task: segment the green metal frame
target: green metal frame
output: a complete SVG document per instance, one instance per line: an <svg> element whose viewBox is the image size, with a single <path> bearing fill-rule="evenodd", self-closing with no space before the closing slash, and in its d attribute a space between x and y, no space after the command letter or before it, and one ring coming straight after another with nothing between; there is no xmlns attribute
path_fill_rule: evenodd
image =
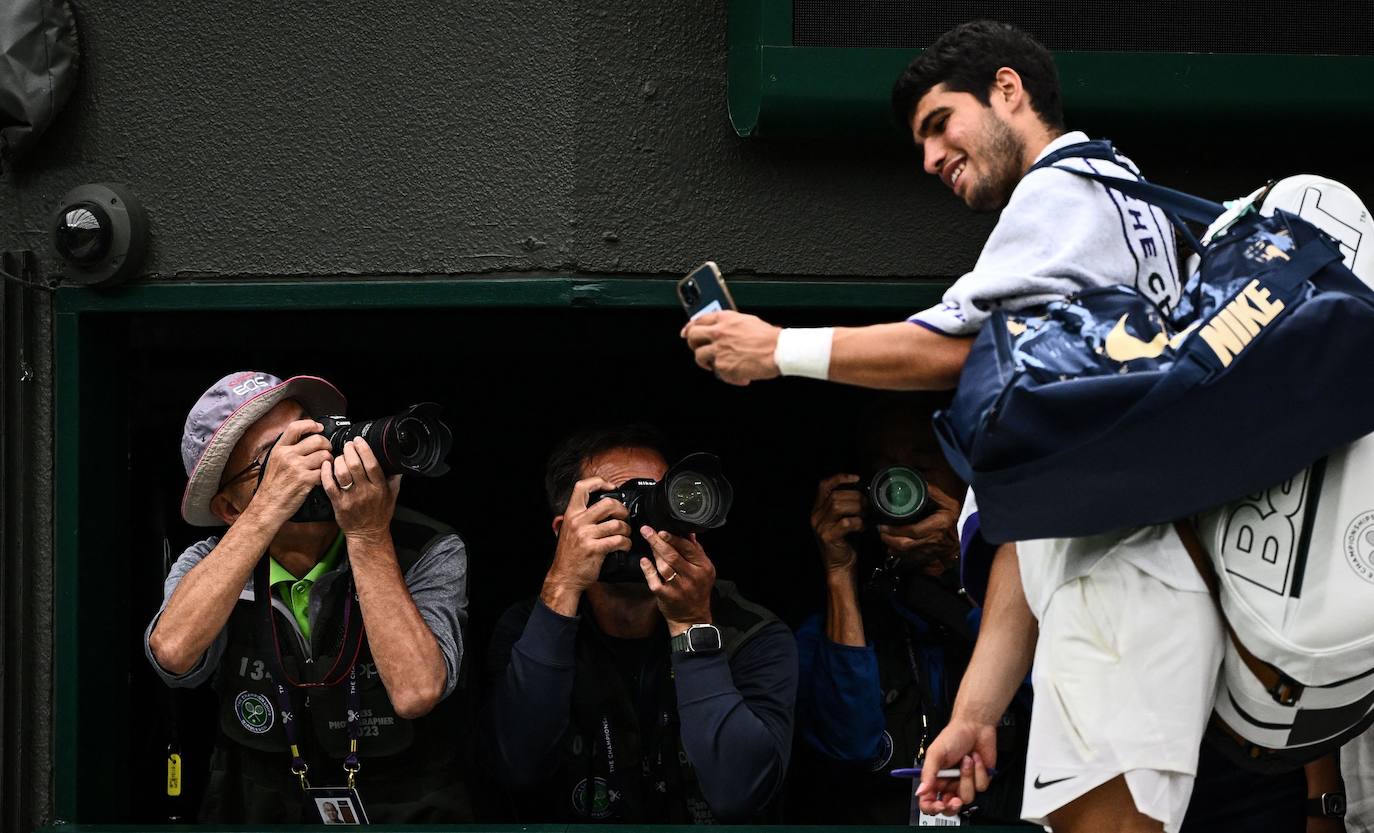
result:
<svg viewBox="0 0 1374 833"><path fill-rule="evenodd" d="M56 292L55 351L55 699L55 817L67 822L98 823L127 818L129 786L123 753L128 737L153 718L128 700L129 663L143 660L129 655L123 636L129 617L127 602L128 525L123 513L106 508L107 497L126 488L129 432L125 423L130 370L122 361L131 334L131 316L155 313L429 308L671 309L677 306L673 278L565 276L422 280L379 277L346 281L194 282L148 282L107 291L64 286ZM744 309L860 308L906 312L936 303L948 280L731 280L732 295Z"/></svg>
<svg viewBox="0 0 1374 833"><path fill-rule="evenodd" d="M1056 52L1067 118L1073 124L1135 128L1208 127L1261 124L1281 128L1318 122L1367 125L1374 121L1368 92L1374 85L1374 56L1118 52ZM730 0L728 8L728 100L731 122L740 137L777 138L826 137L909 138L891 119L889 100L892 84L920 49L806 48L792 46L792 0Z"/></svg>

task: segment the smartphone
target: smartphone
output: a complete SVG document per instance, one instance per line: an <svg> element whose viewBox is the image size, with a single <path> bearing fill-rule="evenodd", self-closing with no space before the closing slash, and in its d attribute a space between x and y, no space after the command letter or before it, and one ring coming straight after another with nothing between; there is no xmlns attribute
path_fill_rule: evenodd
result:
<svg viewBox="0 0 1374 833"><path fill-rule="evenodd" d="M708 261L681 279L677 285L677 293L683 307L690 320L711 312L737 309L733 300L716 264Z"/></svg>

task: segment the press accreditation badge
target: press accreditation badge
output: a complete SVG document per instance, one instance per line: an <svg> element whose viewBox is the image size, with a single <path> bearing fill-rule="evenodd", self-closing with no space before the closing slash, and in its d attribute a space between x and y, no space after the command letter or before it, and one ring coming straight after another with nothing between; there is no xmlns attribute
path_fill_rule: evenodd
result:
<svg viewBox="0 0 1374 833"><path fill-rule="evenodd" d="M918 827L949 827L960 826L961 822L961 818L957 816L929 815L924 813L918 813Z"/></svg>
<svg viewBox="0 0 1374 833"><path fill-rule="evenodd" d="M304 790L304 819L306 823L315 823L327 825L365 825L369 823L362 804L356 790L345 787L311 787Z"/></svg>
<svg viewBox="0 0 1374 833"><path fill-rule="evenodd" d="M919 827L953 827L961 825L961 817L925 814L919 810L918 799L915 793L915 789L919 782L918 779L912 779L912 794L910 806L909 825Z"/></svg>

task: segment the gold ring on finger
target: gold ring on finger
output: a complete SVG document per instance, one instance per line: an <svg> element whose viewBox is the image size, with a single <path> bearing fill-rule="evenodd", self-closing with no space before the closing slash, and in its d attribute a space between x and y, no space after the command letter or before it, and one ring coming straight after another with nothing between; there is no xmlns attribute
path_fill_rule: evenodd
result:
<svg viewBox="0 0 1374 833"><path fill-rule="evenodd" d="M346 484L340 483L339 487L341 491L347 491L351 489L355 485L355 481L351 481Z"/></svg>
<svg viewBox="0 0 1374 833"><path fill-rule="evenodd" d="M676 579L678 573L674 572L672 575L664 579L664 583L669 583Z"/></svg>

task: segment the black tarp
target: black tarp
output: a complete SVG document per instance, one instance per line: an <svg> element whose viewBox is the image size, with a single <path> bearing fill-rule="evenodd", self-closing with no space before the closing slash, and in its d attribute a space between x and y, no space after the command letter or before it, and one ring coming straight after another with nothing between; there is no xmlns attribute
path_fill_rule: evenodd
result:
<svg viewBox="0 0 1374 833"><path fill-rule="evenodd" d="M16 158L33 147L71 95L76 83L79 53L75 19L68 0L6 0L0 3L0 172L8 168Z"/></svg>

